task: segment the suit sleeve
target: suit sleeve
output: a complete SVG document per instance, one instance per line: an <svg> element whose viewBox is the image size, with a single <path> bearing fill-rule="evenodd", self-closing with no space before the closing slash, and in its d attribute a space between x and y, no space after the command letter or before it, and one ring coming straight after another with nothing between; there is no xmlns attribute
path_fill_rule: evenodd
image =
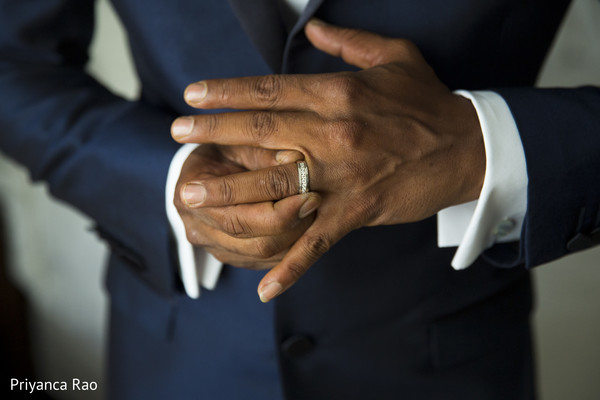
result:
<svg viewBox="0 0 600 400"><path fill-rule="evenodd" d="M516 122L524 149L528 174L527 209L519 244L496 245L485 253L485 257L501 266L512 266L522 262L529 268L549 262L574 252L600 244L600 89L595 87L583 87L574 89L502 89L497 91L507 102Z"/></svg>
<svg viewBox="0 0 600 400"><path fill-rule="evenodd" d="M96 221L99 231L119 254L158 292L168 293L174 285L174 265L170 255L169 230L164 208L164 187L169 164L178 146L170 139L169 128L173 116L168 112L141 102L130 102L114 95L85 73L84 68L87 58L87 49L93 32L94 0L46 0L40 1L0 0L0 149L28 168L33 179L46 181L53 195L77 207Z"/></svg>

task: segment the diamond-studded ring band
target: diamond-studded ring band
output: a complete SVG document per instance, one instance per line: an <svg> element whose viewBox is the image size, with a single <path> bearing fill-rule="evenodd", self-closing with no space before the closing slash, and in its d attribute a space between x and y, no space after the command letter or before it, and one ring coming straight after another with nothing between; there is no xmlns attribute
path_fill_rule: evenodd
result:
<svg viewBox="0 0 600 400"><path fill-rule="evenodd" d="M308 167L305 161L298 161L297 164L298 172L299 190L299 194L301 194L309 192L309 176Z"/></svg>

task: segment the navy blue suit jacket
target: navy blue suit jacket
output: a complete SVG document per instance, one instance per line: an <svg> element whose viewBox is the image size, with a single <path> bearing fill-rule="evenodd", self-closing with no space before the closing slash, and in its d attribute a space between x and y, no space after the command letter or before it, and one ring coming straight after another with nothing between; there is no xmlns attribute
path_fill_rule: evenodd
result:
<svg viewBox="0 0 600 400"><path fill-rule="evenodd" d="M107 281L111 297L110 352L110 398L303 399L531 399L533 392L528 320L532 302L527 268L599 242L600 94L597 88L542 90L530 88L569 1L391 0L312 0L298 23L287 33L272 0L112 0L127 30L142 89L138 101L126 101L114 95L84 72L93 26L94 0L0 0L0 149L28 167L34 179L47 181L53 194L79 208L96 220L98 232L112 245ZM164 186L167 168L177 147L170 138L169 127L174 117L192 112L181 99L185 85L201 79L280 73L316 73L350 69L341 61L315 50L304 37L301 26L313 15L335 24L413 40L444 83L452 89L494 89L506 99L516 120L525 150L529 179L527 215L520 243L493 247L468 270L455 273L450 266L453 249L437 249L434 219L412 224L362 229L351 233L326 254L292 289L270 305L259 304L255 290L261 274L227 266L215 291L205 291L196 302L183 295L164 209Z"/></svg>

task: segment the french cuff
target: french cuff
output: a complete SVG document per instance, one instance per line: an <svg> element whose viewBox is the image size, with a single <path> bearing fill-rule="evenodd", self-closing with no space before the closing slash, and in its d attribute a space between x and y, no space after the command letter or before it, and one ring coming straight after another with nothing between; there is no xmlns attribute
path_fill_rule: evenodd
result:
<svg viewBox="0 0 600 400"><path fill-rule="evenodd" d="M438 228L438 247L459 246L452 261L453 268L459 270L468 267L487 249L495 243L519 240L527 206L527 185L528 181L525 156L517 127L508 105L500 95L487 91L456 91L455 93L470 100L476 110L482 130L486 155L486 172L479 200L443 209L437 214Z"/></svg>
<svg viewBox="0 0 600 400"><path fill-rule="evenodd" d="M192 298L198 298L200 295L200 285L207 289L211 290L215 288L223 264L215 258L209 253L199 248L195 247L188 241L184 224L173 202L177 183L184 163L192 152L199 146L196 144L185 144L177 151L172 160L168 172L166 184L165 195L166 213L175 239L176 247L179 263L181 277L186 294Z"/></svg>

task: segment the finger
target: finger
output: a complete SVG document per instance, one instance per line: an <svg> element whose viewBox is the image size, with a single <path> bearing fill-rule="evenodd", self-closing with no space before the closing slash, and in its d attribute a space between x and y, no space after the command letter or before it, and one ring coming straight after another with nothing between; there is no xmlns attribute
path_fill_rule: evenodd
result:
<svg viewBox="0 0 600 400"><path fill-rule="evenodd" d="M299 161L304 160L304 156L301 152L293 150L281 150L277 152L276 156L276 160L279 165L284 164L293 163Z"/></svg>
<svg viewBox="0 0 600 400"><path fill-rule="evenodd" d="M313 103L315 90L318 90L319 75L264 75L266 76L245 77L225 79L212 79L189 84L184 93L184 99L192 107L203 109L211 109L224 108L257 110L262 109L289 110L303 110L310 109Z"/></svg>
<svg viewBox="0 0 600 400"><path fill-rule="evenodd" d="M268 167L300 161L304 158L303 154L297 151L289 150L274 151L256 147L244 146L219 146L220 153L227 159L249 170L256 170Z"/></svg>
<svg viewBox="0 0 600 400"><path fill-rule="evenodd" d="M340 57L349 64L365 69L379 65L409 59L416 47L406 40L389 38L365 31L334 26L317 19L311 19L306 26L305 32L310 42L317 48L333 56Z"/></svg>
<svg viewBox="0 0 600 400"><path fill-rule="evenodd" d="M258 287L258 293L262 302L267 302L271 300L282 293L290 287L325 253L338 241L347 233L342 225L336 225L338 228L331 232L332 225L328 219L318 215L316 220L300 239L296 242L285 256L282 261L264 276Z"/></svg>
<svg viewBox="0 0 600 400"><path fill-rule="evenodd" d="M221 207L240 204L255 203L282 199L299 193L298 167L296 163L284 165L218 177L197 181L188 182L181 187L180 198L188 208L209 207Z"/></svg>
<svg viewBox="0 0 600 400"><path fill-rule="evenodd" d="M172 124L171 133L174 139L181 143L212 143L229 146L259 146L270 150L289 149L294 149L298 147L297 143L302 143L312 139L311 133L318 129L318 124L323 122L312 113L288 112L250 111L189 116L177 118Z"/></svg>
<svg viewBox="0 0 600 400"><path fill-rule="evenodd" d="M216 145L208 144L206 145L198 146L188 157L185 161L178 181L183 183L193 180L205 179L210 177L228 175L245 171L247 169L227 159L221 154Z"/></svg>
<svg viewBox="0 0 600 400"><path fill-rule="evenodd" d="M245 256L230 252L223 249L205 247L205 250L213 255L218 260L222 263L241 268L253 270L260 270L269 269L275 266L283 257L287 251L287 248L278 254L268 259L263 260L259 260L255 258Z"/></svg>
<svg viewBox="0 0 600 400"><path fill-rule="evenodd" d="M192 223L188 223L186 228L187 238L193 245L209 249L223 251L259 261L268 260L286 250L306 231L307 225L311 223L309 216L294 228L279 235L247 238L235 238L219 230L213 228L200 221L196 221Z"/></svg>
<svg viewBox="0 0 600 400"><path fill-rule="evenodd" d="M321 203L321 196L316 193L307 193L300 195L292 196L276 202L266 202L254 204L245 204L228 207L213 207L202 209L198 216L203 221L211 227L236 238L244 238L280 235L297 227L299 223L315 212Z"/></svg>

